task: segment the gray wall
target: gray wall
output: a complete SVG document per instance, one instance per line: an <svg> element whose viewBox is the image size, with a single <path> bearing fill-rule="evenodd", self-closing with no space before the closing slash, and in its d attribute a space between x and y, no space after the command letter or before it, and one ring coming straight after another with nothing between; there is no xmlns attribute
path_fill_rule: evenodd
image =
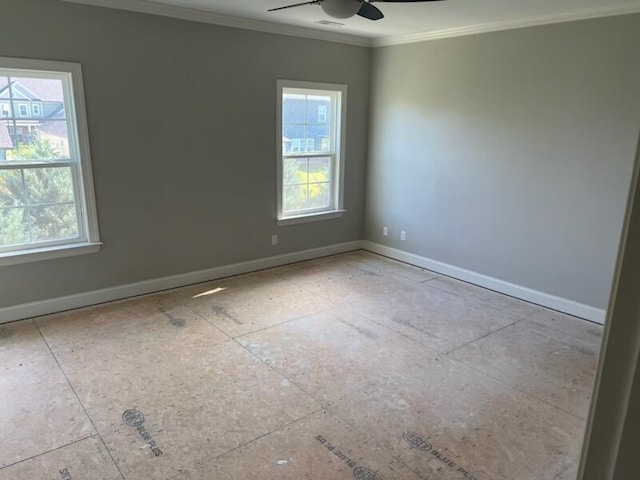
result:
<svg viewBox="0 0 640 480"><path fill-rule="evenodd" d="M379 243L595 307L606 308L608 300L640 124L640 15L630 15L374 49L370 142L366 199L365 238ZM382 225L389 225L390 237L382 237ZM399 241L399 230L407 230L407 241Z"/></svg>
<svg viewBox="0 0 640 480"><path fill-rule="evenodd" d="M135 13L41 0L3 0L0 9L0 55L79 62L83 66L98 211L104 249L98 254L4 267L0 271L0 307L23 303L348 241L362 239L365 158L369 91L370 49L360 47L240 30ZM280 78L348 84L348 112L345 185L345 216L339 219L279 228L275 226L276 202L276 81ZM280 245L271 247L271 234L279 233Z"/></svg>

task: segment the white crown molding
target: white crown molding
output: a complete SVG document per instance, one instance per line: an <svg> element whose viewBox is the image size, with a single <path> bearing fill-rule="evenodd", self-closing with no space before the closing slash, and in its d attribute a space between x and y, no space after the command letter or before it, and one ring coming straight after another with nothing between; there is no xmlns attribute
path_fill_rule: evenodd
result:
<svg viewBox="0 0 640 480"><path fill-rule="evenodd" d="M612 16L640 13L640 1L635 1L609 6L593 8L562 14L553 14L524 17L480 24L413 34L373 38L370 43L372 47L380 47L397 45L478 34L498 31L569 22Z"/></svg>
<svg viewBox="0 0 640 480"><path fill-rule="evenodd" d="M311 28L269 22L220 14L208 11L164 4L146 0L61 0L65 2L117 9L181 19L185 20L276 34L293 36L367 47L382 47L456 37L558 23L562 23L604 17L640 13L640 0L635 0L613 5L592 8L561 14L552 14L523 17L493 22L405 35L397 35L373 38L327 31Z"/></svg>
<svg viewBox="0 0 640 480"><path fill-rule="evenodd" d="M293 36L306 38L367 47L371 46L371 38L326 31L313 28L302 27L225 15L207 11L164 4L143 0L61 0L65 2L116 9L162 16L185 20L269 33L273 34Z"/></svg>

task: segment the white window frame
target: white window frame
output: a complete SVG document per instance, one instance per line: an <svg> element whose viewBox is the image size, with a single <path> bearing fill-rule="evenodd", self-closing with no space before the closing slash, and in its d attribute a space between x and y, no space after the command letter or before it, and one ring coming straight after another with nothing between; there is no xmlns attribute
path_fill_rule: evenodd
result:
<svg viewBox="0 0 640 480"><path fill-rule="evenodd" d="M328 114L326 105L319 105L318 108L317 119L319 123L326 123L328 116L327 117Z"/></svg>
<svg viewBox="0 0 640 480"><path fill-rule="evenodd" d="M344 176L346 133L347 95L347 86L343 84L337 84L287 80L277 80L276 140L277 188L277 213L276 224L280 226L310 222L341 217L346 211L343 204L344 200ZM335 105L332 109L331 134L334 140L334 150L330 152L307 153L303 152L287 152L286 157L332 157L331 171L332 175L331 183L333 190L330 194L330 205L326 208L310 210L293 215L283 213L283 165L284 153L282 148L283 128L282 119L283 93L284 89L299 89L308 91L308 93L321 95L329 93L336 98Z"/></svg>
<svg viewBox="0 0 640 480"><path fill-rule="evenodd" d="M60 164L66 163L71 166L74 179L74 188L78 222L78 237L70 239L24 244L8 247L0 247L0 266L64 257L75 255L98 252L102 245L100 241L91 164L89 140L81 65L76 63L0 57L0 75L5 75L42 78L57 78L62 79L70 150L70 161L54 162ZM0 169L9 169L33 166L39 161L13 161L0 163ZM41 161L43 168L49 164Z"/></svg>
<svg viewBox="0 0 640 480"><path fill-rule="evenodd" d="M38 102L33 102L31 105L31 110L32 116L37 117L42 117L42 106L43 105Z"/></svg>
<svg viewBox="0 0 640 480"><path fill-rule="evenodd" d="M29 104L25 102L20 102L16 105L18 105L18 112L19 116L24 118L29 116L30 111ZM23 111L23 107L24 109L24 114Z"/></svg>

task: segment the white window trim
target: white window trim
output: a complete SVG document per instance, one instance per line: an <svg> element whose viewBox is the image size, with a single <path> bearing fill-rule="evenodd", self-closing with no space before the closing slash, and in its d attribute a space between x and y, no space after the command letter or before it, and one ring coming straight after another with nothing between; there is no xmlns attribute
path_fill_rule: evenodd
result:
<svg viewBox="0 0 640 480"><path fill-rule="evenodd" d="M32 102L31 107L32 116L37 117L41 117L42 115L42 105L39 103ZM36 109L38 113L35 112Z"/></svg>
<svg viewBox="0 0 640 480"><path fill-rule="evenodd" d="M277 188L277 212L276 225L281 226L318 221L341 217L346 211L344 207L344 175L346 132L347 98L347 85L326 83L288 80L277 80L276 138ZM332 113L335 117L331 127L337 129L335 153L335 164L333 169L334 195L332 202L333 208L312 212L306 212L296 215L283 215L283 179L282 122L282 102L284 88L295 88L312 90L340 92L340 101Z"/></svg>
<svg viewBox="0 0 640 480"><path fill-rule="evenodd" d="M328 116L328 114L327 109L325 105L319 105L318 109L317 121L320 123L326 123Z"/></svg>
<svg viewBox="0 0 640 480"><path fill-rule="evenodd" d="M76 187L77 191L78 207L81 211L79 229L85 233L81 239L74 239L66 243L46 246L32 245L27 245L22 249L0 253L0 266L65 257L69 256L96 252L100 250L102 244L100 241L91 161L84 89L81 64L76 63L40 60L0 57L0 65L4 68L24 71L24 76L34 76L33 70L69 75L69 82L65 86L65 98L69 101L64 104L69 116L75 117L75 128L71 124L68 132L70 143L77 145L78 150L80 174Z"/></svg>
<svg viewBox="0 0 640 480"><path fill-rule="evenodd" d="M18 116L23 118L31 116L30 115L30 111L29 104L25 102L19 102L17 103L18 109ZM22 110L24 108L25 113L23 115Z"/></svg>

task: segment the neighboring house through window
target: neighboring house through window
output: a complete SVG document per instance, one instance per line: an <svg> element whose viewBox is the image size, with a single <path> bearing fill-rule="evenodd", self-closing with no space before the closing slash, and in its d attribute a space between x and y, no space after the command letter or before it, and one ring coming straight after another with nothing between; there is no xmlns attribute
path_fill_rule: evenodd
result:
<svg viewBox="0 0 640 480"><path fill-rule="evenodd" d="M278 215L277 219L279 225L330 218L343 215L343 187L345 126L346 120L346 86L342 85L280 80L278 84Z"/></svg>
<svg viewBox="0 0 640 480"><path fill-rule="evenodd" d="M315 152L315 138L295 138L291 139L291 143L290 152Z"/></svg>
<svg viewBox="0 0 640 480"><path fill-rule="evenodd" d="M319 123L326 123L327 121L327 106L325 105L319 105L318 108L318 114L317 118Z"/></svg>
<svg viewBox="0 0 640 480"><path fill-rule="evenodd" d="M81 70L78 64L8 58L0 57L0 182L0 265L99 251L99 242L82 85Z"/></svg>

